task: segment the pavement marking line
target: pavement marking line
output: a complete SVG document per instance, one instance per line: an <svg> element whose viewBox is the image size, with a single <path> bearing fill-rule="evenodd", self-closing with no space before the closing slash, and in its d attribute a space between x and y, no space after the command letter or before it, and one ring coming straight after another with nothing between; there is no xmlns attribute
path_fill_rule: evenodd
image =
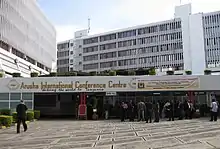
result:
<svg viewBox="0 0 220 149"><path fill-rule="evenodd" d="M183 144L184 144L187 143L182 140L176 137L173 137L182 143Z"/></svg>

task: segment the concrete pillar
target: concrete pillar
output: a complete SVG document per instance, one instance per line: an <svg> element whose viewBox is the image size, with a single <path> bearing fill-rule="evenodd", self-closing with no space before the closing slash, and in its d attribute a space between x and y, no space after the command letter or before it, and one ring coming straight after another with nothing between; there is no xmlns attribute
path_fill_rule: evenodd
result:
<svg viewBox="0 0 220 149"><path fill-rule="evenodd" d="M9 45L8 51L11 53L12 53L12 46Z"/></svg>

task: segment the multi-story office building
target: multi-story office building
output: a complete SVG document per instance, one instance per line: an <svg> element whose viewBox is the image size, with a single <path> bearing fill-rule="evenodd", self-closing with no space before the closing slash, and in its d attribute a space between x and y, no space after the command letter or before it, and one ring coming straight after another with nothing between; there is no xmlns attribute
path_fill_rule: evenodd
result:
<svg viewBox="0 0 220 149"><path fill-rule="evenodd" d="M6 75L16 72L20 72L22 76L26 77L30 76L30 72L38 72L41 74L46 74L51 71L54 62L56 64L56 32L54 27L48 20L44 15L37 4L36 0L1 0L0 3L0 67L1 71L4 71Z"/></svg>
<svg viewBox="0 0 220 149"><path fill-rule="evenodd" d="M127 28L97 35L88 36L75 40L74 38L71 42L75 42L82 43L75 48L77 55L73 56L70 52L70 48L65 49L69 52L67 69L72 70L90 72L94 71L99 72L111 69L117 70L120 69L127 69L148 68L152 67L156 68L158 74L163 74L169 69L173 69L177 73L184 73L185 70L191 70L195 74L203 74L205 69L213 69L212 67L218 68L219 66L220 35L220 12L191 14L191 4L184 5L178 6L175 9L174 19L164 21L155 23ZM70 63L74 60L74 64Z"/></svg>

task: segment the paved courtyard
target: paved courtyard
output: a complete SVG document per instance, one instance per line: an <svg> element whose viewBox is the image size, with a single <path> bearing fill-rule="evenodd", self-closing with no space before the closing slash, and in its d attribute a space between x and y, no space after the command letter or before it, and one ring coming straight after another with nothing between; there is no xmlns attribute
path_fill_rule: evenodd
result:
<svg viewBox="0 0 220 149"><path fill-rule="evenodd" d="M16 134L15 127L8 129L0 130L0 149L70 149L74 148L79 149L144 149L152 148L159 149L205 149L220 148L220 122L210 122L207 120L202 119L198 120L194 119L195 120L186 120L170 122L165 121L158 123L147 124L143 122L130 122L108 121L73 121L69 120L57 121L53 120L49 121L39 121L29 124L29 129L26 133Z"/></svg>

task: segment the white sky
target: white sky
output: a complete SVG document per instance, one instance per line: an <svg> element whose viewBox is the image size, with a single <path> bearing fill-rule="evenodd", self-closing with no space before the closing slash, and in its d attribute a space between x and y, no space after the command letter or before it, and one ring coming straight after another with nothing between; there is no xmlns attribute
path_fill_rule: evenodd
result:
<svg viewBox="0 0 220 149"><path fill-rule="evenodd" d="M145 24L169 19L173 18L175 6L180 4L180 0L118 0L118 3L116 7L111 11L105 14L106 18L110 18L108 19L114 18L114 20L112 20L112 28L110 23L107 27L103 21L105 20L99 20L99 22L103 22L103 27L101 23L101 28L97 26L92 24L96 24L91 19L91 32L90 34L94 34L103 32L116 29L117 28L122 28L137 25ZM220 11L220 0L182 0L182 4L188 3L191 2L192 4L192 9L193 13L204 12ZM74 32L81 29L85 28L86 26L83 27L74 25L75 24L68 24L60 26L55 25L57 32L57 42L70 39L74 37Z"/></svg>

